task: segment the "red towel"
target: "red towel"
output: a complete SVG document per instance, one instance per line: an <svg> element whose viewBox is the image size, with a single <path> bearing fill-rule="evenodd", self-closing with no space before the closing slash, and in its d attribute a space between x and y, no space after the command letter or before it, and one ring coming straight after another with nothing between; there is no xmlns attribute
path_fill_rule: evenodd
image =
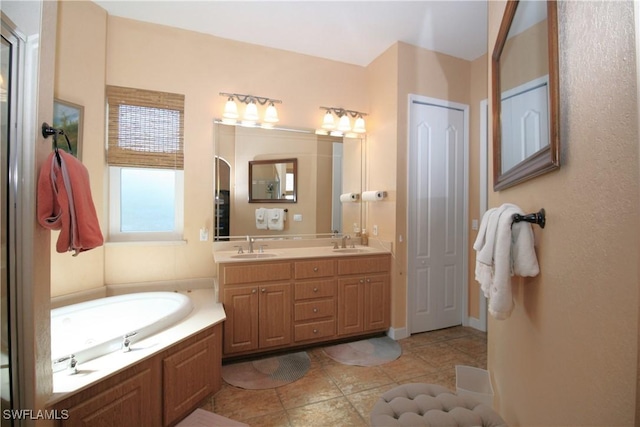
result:
<svg viewBox="0 0 640 427"><path fill-rule="evenodd" d="M71 155L59 149L61 165L58 164L55 153L51 153L41 168L38 181L37 198L37 212L38 222L45 228L52 230L61 230L56 245L57 252L62 253L74 250L74 257L80 252L89 250L102 245L104 241L100 228L94 204L91 196L88 171L82 163Z"/></svg>

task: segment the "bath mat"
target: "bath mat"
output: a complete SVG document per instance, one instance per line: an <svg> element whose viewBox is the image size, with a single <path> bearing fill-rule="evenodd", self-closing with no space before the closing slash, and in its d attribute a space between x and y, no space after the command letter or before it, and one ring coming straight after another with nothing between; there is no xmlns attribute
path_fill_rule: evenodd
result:
<svg viewBox="0 0 640 427"><path fill-rule="evenodd" d="M228 384L246 389L266 389L273 388L285 385L295 381L303 377L308 371L310 367L310 358L306 352L296 352L298 353L289 354L251 361L231 364L222 366L222 377Z"/></svg>
<svg viewBox="0 0 640 427"><path fill-rule="evenodd" d="M385 336L332 346L323 348L324 353L332 359L346 365L367 366L375 366L390 362L401 356L402 352L400 345L392 339Z"/></svg>
<svg viewBox="0 0 640 427"><path fill-rule="evenodd" d="M175 427L249 427L249 425L239 422L202 409L197 409Z"/></svg>

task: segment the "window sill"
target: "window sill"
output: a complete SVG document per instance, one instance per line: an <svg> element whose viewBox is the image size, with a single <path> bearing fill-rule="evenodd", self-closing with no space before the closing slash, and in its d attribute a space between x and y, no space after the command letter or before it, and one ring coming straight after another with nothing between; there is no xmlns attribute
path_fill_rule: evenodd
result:
<svg viewBox="0 0 640 427"><path fill-rule="evenodd" d="M186 240L150 240L146 241L142 240L138 240L134 241L109 241L105 242L104 246L179 246L188 244Z"/></svg>

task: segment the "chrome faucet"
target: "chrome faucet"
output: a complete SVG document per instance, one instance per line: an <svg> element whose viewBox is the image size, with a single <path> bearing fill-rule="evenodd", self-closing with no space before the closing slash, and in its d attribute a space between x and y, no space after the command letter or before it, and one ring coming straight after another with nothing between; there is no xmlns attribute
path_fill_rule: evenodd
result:
<svg viewBox="0 0 640 427"><path fill-rule="evenodd" d="M55 360L54 364L65 362L67 362L67 368L69 375L73 375L77 373L78 372L77 367L77 361L74 354L71 354L71 355Z"/></svg>
<svg viewBox="0 0 640 427"><path fill-rule="evenodd" d="M122 349L123 352L128 352L132 349L130 347L131 345L131 340L128 339L138 334L136 333L138 332L131 332L123 336L123 340Z"/></svg>
<svg viewBox="0 0 640 427"><path fill-rule="evenodd" d="M247 241L249 246L248 252L251 253L253 253L254 252L253 247L254 240L251 236L247 235L246 238Z"/></svg>
<svg viewBox="0 0 640 427"><path fill-rule="evenodd" d="M350 235L343 235L342 239L341 248L346 248L346 240L350 240L351 239Z"/></svg>

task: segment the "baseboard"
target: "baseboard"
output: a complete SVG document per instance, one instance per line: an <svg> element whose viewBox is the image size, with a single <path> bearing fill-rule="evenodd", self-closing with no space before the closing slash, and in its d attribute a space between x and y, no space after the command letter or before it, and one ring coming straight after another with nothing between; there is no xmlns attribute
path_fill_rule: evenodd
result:
<svg viewBox="0 0 640 427"><path fill-rule="evenodd" d="M473 317L468 317L468 326L481 331L486 332L486 328L481 320Z"/></svg>
<svg viewBox="0 0 640 427"><path fill-rule="evenodd" d="M397 341L397 340L409 337L408 329L405 327L401 328L390 328L387 332L387 336Z"/></svg>

